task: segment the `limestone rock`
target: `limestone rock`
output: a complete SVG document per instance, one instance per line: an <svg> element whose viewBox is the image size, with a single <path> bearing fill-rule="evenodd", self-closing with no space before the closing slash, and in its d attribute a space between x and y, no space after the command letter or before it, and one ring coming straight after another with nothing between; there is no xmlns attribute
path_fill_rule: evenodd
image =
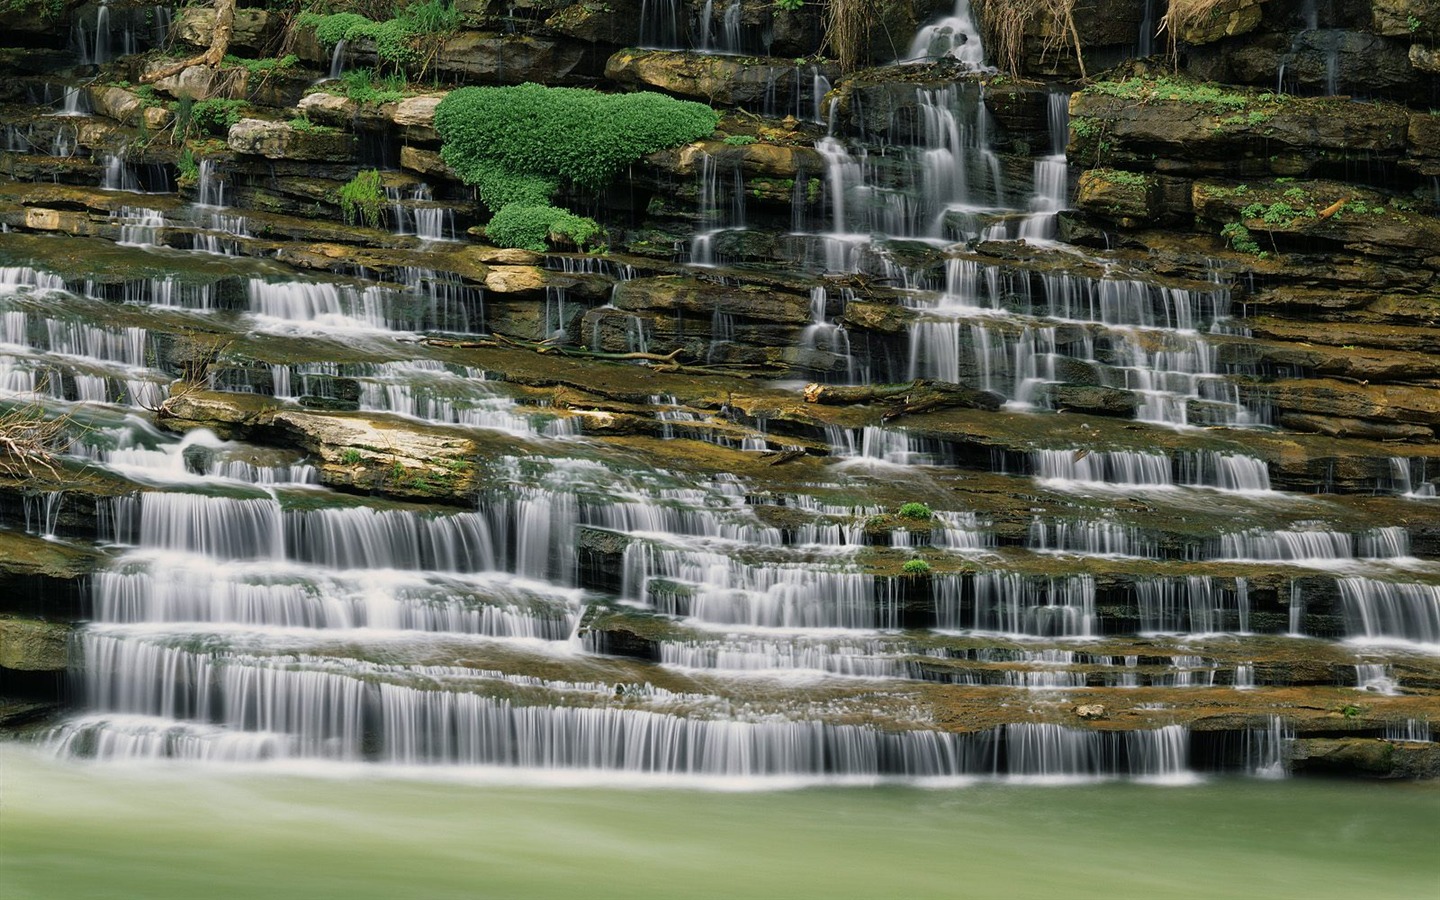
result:
<svg viewBox="0 0 1440 900"><path fill-rule="evenodd" d="M765 103L769 97L778 109L795 108L796 98L795 62L787 60L732 57L675 51L626 49L612 55L606 63L604 77L631 86L659 89L664 92L713 104L736 105ZM798 87L802 99L808 97L813 104L811 80L802 78ZM830 78L839 77L833 66L820 66L821 73Z"/></svg>
<svg viewBox="0 0 1440 900"><path fill-rule="evenodd" d="M69 664L68 640L71 629L68 625L18 617L0 616L0 668L24 671L64 671Z"/></svg>
<svg viewBox="0 0 1440 900"><path fill-rule="evenodd" d="M297 107L306 118L321 124L338 127L345 127L354 120L358 104L348 98L323 91L315 91L302 98Z"/></svg>
<svg viewBox="0 0 1440 900"><path fill-rule="evenodd" d="M506 84L519 84L529 81L552 84L566 81L579 68L585 57L584 48L574 43L552 41L526 35L507 35L478 32L463 32L446 41L435 58L433 65L439 72L465 79Z"/></svg>
<svg viewBox="0 0 1440 900"><path fill-rule="evenodd" d="M1181 41L1193 45L1201 45L1253 31L1262 19L1262 0L1222 0L1201 20L1186 24L1180 34Z"/></svg>
<svg viewBox="0 0 1440 900"><path fill-rule="evenodd" d="M1410 37L1417 34L1432 34L1440 29L1440 0L1371 0L1370 5L1372 30L1377 34L1389 37Z"/></svg>
<svg viewBox="0 0 1440 900"><path fill-rule="evenodd" d="M1290 753L1292 768L1298 772L1313 772L1388 778L1419 778L1440 776L1440 744L1414 743L1355 737L1351 738L1302 738L1295 741Z"/></svg>
<svg viewBox="0 0 1440 900"><path fill-rule="evenodd" d="M459 181L459 176L442 159L439 152L406 145L401 147L400 156L400 163L401 167L420 174L449 179Z"/></svg>
<svg viewBox="0 0 1440 900"><path fill-rule="evenodd" d="M1137 224L1155 218L1157 212L1154 195L1155 178L1141 174L1108 169L1091 169L1081 174L1077 184L1075 205L1086 212L1126 224Z"/></svg>
<svg viewBox="0 0 1440 900"><path fill-rule="evenodd" d="M231 127L227 139L228 148L238 153L257 155L272 159L345 162L351 159L353 138L347 133L321 129L317 127L305 130L298 129L289 123L252 119L243 119Z"/></svg>
<svg viewBox="0 0 1440 900"><path fill-rule="evenodd" d="M1104 706L1099 704L1083 704L1074 707L1073 711L1079 718L1090 720L1102 719L1106 717L1106 710Z"/></svg>
<svg viewBox="0 0 1440 900"><path fill-rule="evenodd" d="M485 277L485 285L487 290L499 293L519 293L541 291L550 283L549 273L537 266L531 265L493 265Z"/></svg>
<svg viewBox="0 0 1440 900"><path fill-rule="evenodd" d="M1418 43L1411 46L1408 54L1408 58L1412 67L1422 72L1430 74L1440 74L1440 51L1435 50Z"/></svg>
<svg viewBox="0 0 1440 900"><path fill-rule="evenodd" d="M89 91L89 99L96 114L107 117L123 124L135 124L145 106L144 101L137 95L122 88L110 86L90 86Z"/></svg>
<svg viewBox="0 0 1440 900"><path fill-rule="evenodd" d="M811 147L776 144L762 141L742 146L730 146L718 141L701 141L684 146L678 152L672 171L680 175L694 175L699 171L707 154L727 165L738 166L746 177L764 177L792 179L803 173L818 176L824 172L824 158Z"/></svg>
<svg viewBox="0 0 1440 900"><path fill-rule="evenodd" d="M209 98L212 94L216 74L213 68L198 65L189 67L176 74L153 82L154 88L177 98L187 98L193 100L203 100ZM165 59L156 59L146 65L147 73L165 68L170 62Z"/></svg>
<svg viewBox="0 0 1440 900"><path fill-rule="evenodd" d="M405 98L395 105L390 117L391 121L401 130L402 137L411 140L438 142L440 138L434 127L435 109L446 95L440 94Z"/></svg>
<svg viewBox="0 0 1440 900"><path fill-rule="evenodd" d="M546 20L545 26L555 33L589 43L599 43L623 46L635 42L640 12L639 4L634 2L621 2L617 0L601 3L590 0L565 7Z"/></svg>
<svg viewBox="0 0 1440 900"><path fill-rule="evenodd" d="M742 318L801 325L810 321L809 298L793 294L787 294L756 286L730 287L679 276L662 276L630 280L616 285L613 300L615 307L625 311L663 310L671 314L682 312L686 315L712 316L716 311Z"/></svg>
<svg viewBox="0 0 1440 900"><path fill-rule="evenodd" d="M266 49L275 35L277 23L266 10L253 8L236 8L234 18L234 29L231 40L232 48L260 51ZM197 48L208 48L215 28L215 9L204 6L191 6L183 8L171 27L171 34L176 40Z"/></svg>

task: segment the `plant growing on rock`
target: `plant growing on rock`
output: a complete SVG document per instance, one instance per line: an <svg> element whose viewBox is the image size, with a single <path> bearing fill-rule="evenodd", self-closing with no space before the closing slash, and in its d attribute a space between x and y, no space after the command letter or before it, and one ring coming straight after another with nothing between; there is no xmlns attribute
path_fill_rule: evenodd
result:
<svg viewBox="0 0 1440 900"><path fill-rule="evenodd" d="M908 576L919 576L928 575L931 571L931 565L925 560L916 558L906 561L902 566L902 573Z"/></svg>
<svg viewBox="0 0 1440 900"><path fill-rule="evenodd" d="M359 173L340 189L337 199L346 222L352 225L361 223L373 228L380 227L386 200L378 170L373 169Z"/></svg>
<svg viewBox="0 0 1440 900"><path fill-rule="evenodd" d="M933 513L930 507L924 503L916 502L907 502L899 508L898 515L903 518L928 521L933 517Z"/></svg>
<svg viewBox="0 0 1440 900"><path fill-rule="evenodd" d="M513 87L467 87L452 92L436 107L435 126L443 140L441 156L468 183L476 186L481 199L500 221L491 223L491 238L502 246L533 246L541 227L559 226L567 236L589 240L600 229L577 216L563 219L549 201L564 186L594 191L604 187L618 173L647 154L704 137L713 132L720 116L708 106L645 92L611 96L590 90L525 84ZM501 240L525 240L526 244L505 244ZM549 210L520 214L525 209Z"/></svg>
<svg viewBox="0 0 1440 900"><path fill-rule="evenodd" d="M297 25L314 27L317 38L328 50L342 41L369 40L374 42L377 59L396 68L421 64L437 50L444 37L458 29L462 23L461 13L445 0L426 0L398 9L392 19L377 21L354 12L342 12L326 15L313 12L302 13L296 20Z"/></svg>

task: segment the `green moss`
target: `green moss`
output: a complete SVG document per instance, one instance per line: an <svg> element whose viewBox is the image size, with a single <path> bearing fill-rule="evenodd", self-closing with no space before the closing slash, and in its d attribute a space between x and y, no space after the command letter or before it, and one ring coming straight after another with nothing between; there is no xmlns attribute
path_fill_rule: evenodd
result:
<svg viewBox="0 0 1440 900"><path fill-rule="evenodd" d="M313 12L302 13L296 20L296 25L313 27L318 40L328 49L342 41L371 40L375 45L377 58L396 67L420 63L424 55L421 51L422 38L440 36L457 30L462 23L462 15L444 0L427 0L421 3L415 3L399 11L395 18L378 22L357 13L345 12L324 15Z"/></svg>
<svg viewBox="0 0 1440 900"><path fill-rule="evenodd" d="M243 68L253 75L265 75L276 71L290 68L298 64L300 58L292 53L278 58L248 59L227 55L223 60L223 66Z"/></svg>
<svg viewBox="0 0 1440 900"><path fill-rule="evenodd" d="M900 517L904 518L928 521L933 517L933 513L930 507L924 503L914 502L907 502L900 507L898 513Z"/></svg>
<svg viewBox="0 0 1440 900"><path fill-rule="evenodd" d="M406 79L400 74L381 75L371 68L358 68L345 71L341 77L341 82L344 96L359 103L383 103L394 102L405 98Z"/></svg>
<svg viewBox="0 0 1440 900"><path fill-rule="evenodd" d="M741 135L730 135L724 138L723 143L728 146L744 146L756 143L757 139L753 136L740 134Z"/></svg>
<svg viewBox="0 0 1440 900"><path fill-rule="evenodd" d="M592 220L552 206L528 206L512 203L499 210L486 227L486 234L497 246L520 248L543 252L547 249L549 236L553 234L567 238L578 247L585 248L601 233L600 227Z"/></svg>
<svg viewBox="0 0 1440 900"><path fill-rule="evenodd" d="M1084 93L1113 97L1141 103L1165 101L1176 101L1200 106L1216 112L1240 112L1256 104L1276 105L1285 101L1284 95L1265 93L1255 95L1225 90L1214 85L1172 76L1130 78L1122 81L1099 81L1085 88ZM1259 124L1269 116L1260 110L1252 110L1240 121L1246 124ZM1264 116L1252 122L1251 118L1257 115Z"/></svg>
<svg viewBox="0 0 1440 900"><path fill-rule="evenodd" d="M244 100L216 99L208 99L195 102L190 106L188 124L199 133L220 136L225 135L231 126L239 122L247 105Z"/></svg>
<svg viewBox="0 0 1440 900"><path fill-rule="evenodd" d="M901 569L904 574L910 576L917 576L926 575L931 572L931 567L929 563L922 559L910 559L903 564Z"/></svg>
<svg viewBox="0 0 1440 900"><path fill-rule="evenodd" d="M442 157L467 180L483 189L479 179L468 177L477 165L554 181L563 180L584 188L601 188L621 170L649 153L708 136L718 122L718 113L705 105L646 92L612 95L576 88L551 88L531 83L512 87L468 87L451 92L436 109L435 125L443 140Z"/></svg>
<svg viewBox="0 0 1440 900"><path fill-rule="evenodd" d="M435 126L442 138L441 158L478 190L481 201L496 214L486 232L499 245L544 249L546 234L564 235L582 247L593 240L600 228L592 221L550 206L550 199L564 184L591 190L599 189L643 155L710 135L718 122L718 114L708 106L645 92L611 96L591 90L526 84L514 87L467 87L452 92L436 107Z"/></svg>
<svg viewBox="0 0 1440 900"><path fill-rule="evenodd" d="M382 221L386 200L378 171L373 169L358 173L354 178L340 189L337 199L347 224L362 223L373 228L379 227Z"/></svg>

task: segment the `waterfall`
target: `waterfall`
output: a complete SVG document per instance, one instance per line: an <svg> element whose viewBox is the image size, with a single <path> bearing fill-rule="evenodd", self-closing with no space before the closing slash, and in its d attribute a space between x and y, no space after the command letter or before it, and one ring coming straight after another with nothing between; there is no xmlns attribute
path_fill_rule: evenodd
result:
<svg viewBox="0 0 1440 900"><path fill-rule="evenodd" d="M902 62L923 62L935 59L950 58L959 61L966 70L977 71L983 69L985 55L979 28L971 11L969 0L957 0L952 14L936 23L922 27L916 34Z"/></svg>
<svg viewBox="0 0 1440 900"><path fill-rule="evenodd" d="M641 47L661 49L684 49L683 36L686 30L684 7L680 0L642 0L640 8L639 34L637 45ZM704 32L708 37L708 4L707 13L703 23Z"/></svg>
<svg viewBox="0 0 1440 900"><path fill-rule="evenodd" d="M329 79L339 79L343 76L348 49L348 41L343 39L338 41L333 49L328 74Z"/></svg>
<svg viewBox="0 0 1440 900"><path fill-rule="evenodd" d="M1347 634L1356 638L1387 640L1396 639L1426 644L1440 644L1440 585L1388 582L1359 577L1345 577L1337 581Z"/></svg>

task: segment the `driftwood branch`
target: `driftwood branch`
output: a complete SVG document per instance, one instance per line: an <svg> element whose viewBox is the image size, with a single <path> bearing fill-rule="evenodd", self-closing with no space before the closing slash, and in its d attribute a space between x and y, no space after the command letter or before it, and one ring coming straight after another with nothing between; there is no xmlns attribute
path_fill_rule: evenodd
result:
<svg viewBox="0 0 1440 900"><path fill-rule="evenodd" d="M210 45L204 52L147 74L140 79L140 83L147 84L176 75L193 66L217 67L228 52L230 42L233 34L236 0L215 0L215 24Z"/></svg>

